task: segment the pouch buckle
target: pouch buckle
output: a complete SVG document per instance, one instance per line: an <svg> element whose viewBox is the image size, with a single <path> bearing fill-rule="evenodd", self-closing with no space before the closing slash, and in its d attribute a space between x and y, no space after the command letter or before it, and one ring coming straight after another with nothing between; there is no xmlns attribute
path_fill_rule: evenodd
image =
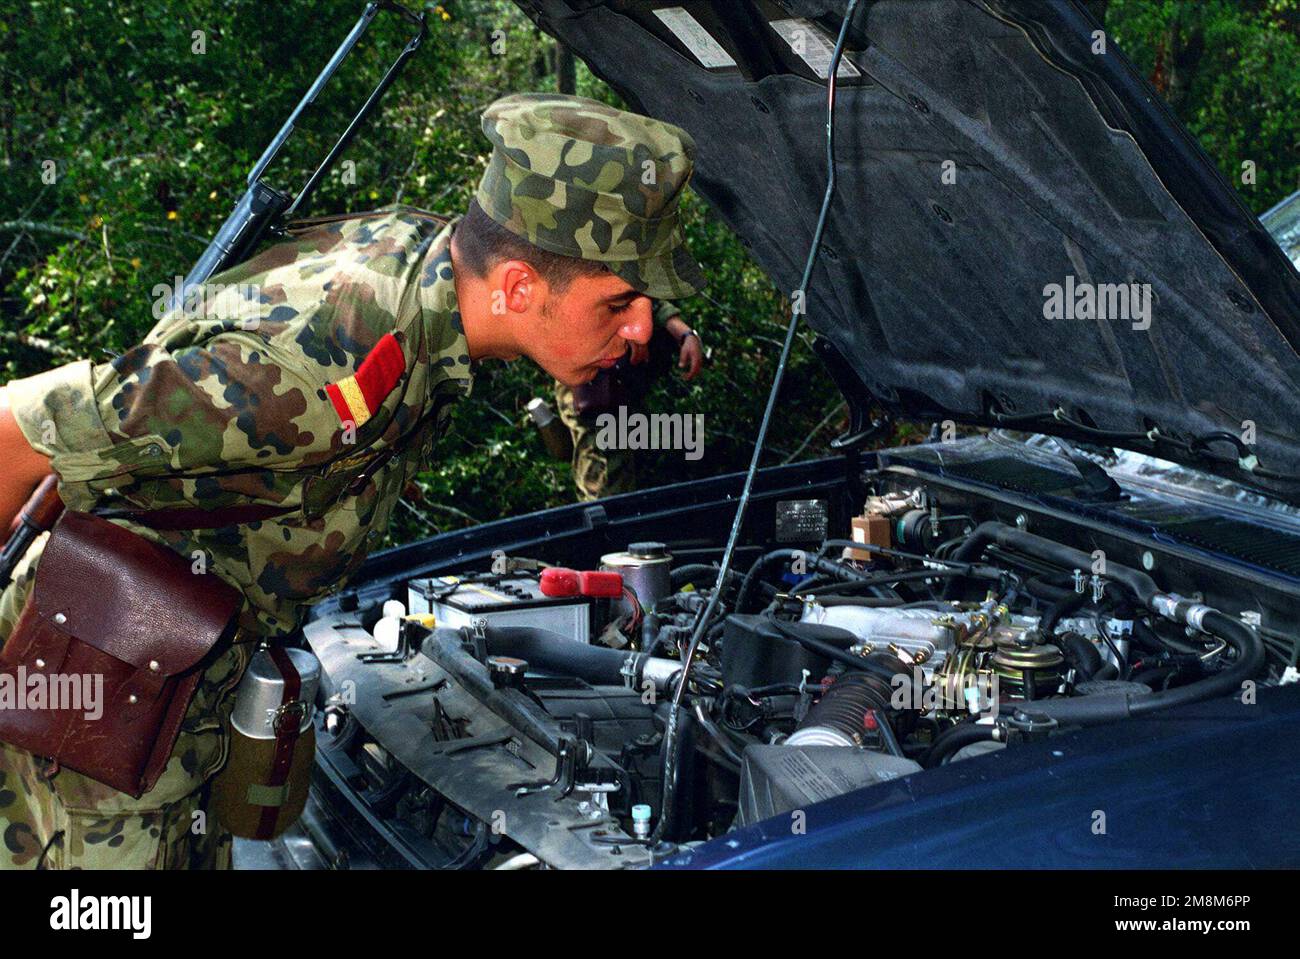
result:
<svg viewBox="0 0 1300 959"><path fill-rule="evenodd" d="M300 700L296 700L280 706L273 712L271 723L274 732L278 735L286 731L287 722L292 720L293 724L289 729L295 731L301 728L303 719L310 715L310 707L307 703Z"/></svg>

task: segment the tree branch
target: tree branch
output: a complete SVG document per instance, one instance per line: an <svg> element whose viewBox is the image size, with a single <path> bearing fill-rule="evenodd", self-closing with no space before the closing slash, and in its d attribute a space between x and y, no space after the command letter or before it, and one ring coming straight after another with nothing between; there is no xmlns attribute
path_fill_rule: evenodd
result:
<svg viewBox="0 0 1300 959"><path fill-rule="evenodd" d="M22 219L7 221L0 221L0 232L17 232L39 233L90 242L91 238L85 233L57 225Z"/></svg>

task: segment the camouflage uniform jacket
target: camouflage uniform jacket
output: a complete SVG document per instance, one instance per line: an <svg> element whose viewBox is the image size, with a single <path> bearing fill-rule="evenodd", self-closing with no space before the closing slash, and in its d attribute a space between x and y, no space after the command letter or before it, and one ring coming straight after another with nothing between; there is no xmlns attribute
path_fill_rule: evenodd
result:
<svg viewBox="0 0 1300 959"><path fill-rule="evenodd" d="M449 244L453 224L408 207L352 217L326 217L295 224L293 238L210 280L202 308L177 311L154 328L141 345L106 364L75 363L9 385L15 417L33 447L51 457L68 508L211 509L252 503L293 509L274 519L215 530L157 532L128 523L129 527L203 563L240 589L246 600L244 627L266 635L292 631L309 605L343 584L382 536L397 499L445 426L451 401L470 390L469 358L451 275ZM381 457L395 445L400 450L387 461Z"/></svg>
<svg viewBox="0 0 1300 959"><path fill-rule="evenodd" d="M0 866L149 868L229 865L229 834L204 819L201 787L224 763L230 696L253 650L252 638L292 631L310 604L345 583L383 533L398 498L446 425L451 401L470 390L470 364L452 277L449 245L454 222L400 206L369 214L302 221L287 239L206 284L203 311L182 309L160 321L141 345L106 364L75 363L7 385L15 418L33 448L51 457L68 508L213 509L246 503L290 507L282 516L224 529L164 532L118 520L135 531L193 558L240 590L245 599L237 642L208 664L168 767L155 787L138 800L65 769L52 776L47 761L0 743ZM0 646L11 632L39 562L42 539L28 553L0 600Z"/></svg>

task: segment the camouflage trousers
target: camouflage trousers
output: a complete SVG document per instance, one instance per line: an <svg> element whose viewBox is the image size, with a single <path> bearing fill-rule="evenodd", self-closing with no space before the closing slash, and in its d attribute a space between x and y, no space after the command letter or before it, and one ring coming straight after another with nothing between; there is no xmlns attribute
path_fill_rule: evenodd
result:
<svg viewBox="0 0 1300 959"><path fill-rule="evenodd" d="M230 696L251 656L256 644L239 643L218 654L205 672L169 763L156 785L139 800L15 747L0 743L0 869L169 869L230 867L232 838L206 810L209 782L224 763L229 743L225 727L234 699ZM0 597L0 646L9 637L25 602L45 540L42 536L19 565L13 581Z"/></svg>
<svg viewBox="0 0 1300 959"><path fill-rule="evenodd" d="M595 415L578 415L573 390L556 380L554 392L559 417L571 433L573 444L572 475L580 501L588 501L607 496L634 491L637 487L636 462L633 450L601 449L596 442L598 432Z"/></svg>

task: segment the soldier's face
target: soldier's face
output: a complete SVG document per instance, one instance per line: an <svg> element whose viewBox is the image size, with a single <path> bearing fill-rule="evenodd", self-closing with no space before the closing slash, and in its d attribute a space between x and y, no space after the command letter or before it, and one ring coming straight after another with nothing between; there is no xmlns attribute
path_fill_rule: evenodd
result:
<svg viewBox="0 0 1300 959"><path fill-rule="evenodd" d="M613 275L577 277L559 295L549 289L538 312L538 320L525 341L525 351L530 358L554 377L570 387L591 381L603 368L611 367L625 354L629 343L647 344L653 331L652 306L649 298L633 289L627 282Z"/></svg>

